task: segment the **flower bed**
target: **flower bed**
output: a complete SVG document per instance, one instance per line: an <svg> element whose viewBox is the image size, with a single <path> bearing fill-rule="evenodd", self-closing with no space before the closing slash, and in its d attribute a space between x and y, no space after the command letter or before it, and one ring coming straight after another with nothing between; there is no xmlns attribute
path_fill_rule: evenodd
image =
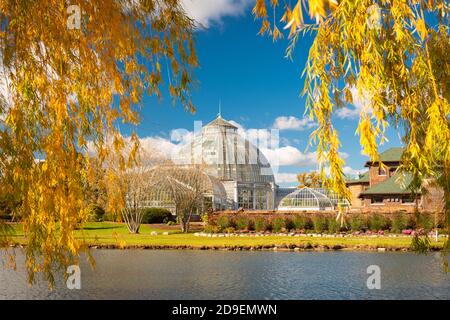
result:
<svg viewBox="0 0 450 320"><path fill-rule="evenodd" d="M396 234L406 233L407 235L424 234L443 226L441 215L437 216L430 213L422 213L418 215L401 213L383 214L376 213L370 214L348 214L342 223L336 220L336 213L332 212L322 213L283 213L283 214L271 212L247 212L243 213L239 212L224 212L209 215L207 221L204 231L211 234L218 233L249 233L253 232L260 233L296 233L337 234L342 233L373 234L398 233Z"/></svg>

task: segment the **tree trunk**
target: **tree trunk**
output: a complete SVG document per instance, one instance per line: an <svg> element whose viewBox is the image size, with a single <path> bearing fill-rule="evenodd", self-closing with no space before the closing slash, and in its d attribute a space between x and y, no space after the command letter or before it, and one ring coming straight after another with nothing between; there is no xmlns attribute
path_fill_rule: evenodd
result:
<svg viewBox="0 0 450 320"><path fill-rule="evenodd" d="M139 234L140 226L140 224L139 223L135 223L137 224L134 229L134 233L137 234Z"/></svg>
<svg viewBox="0 0 450 320"><path fill-rule="evenodd" d="M140 226L141 222L141 218L140 214L133 209L129 210L128 209L124 209L122 213L122 217L124 221L127 226L129 233L134 234L139 234Z"/></svg>
<svg viewBox="0 0 450 320"><path fill-rule="evenodd" d="M181 222L182 232L184 233L188 233L189 231L189 222L188 220L183 218Z"/></svg>
<svg viewBox="0 0 450 320"><path fill-rule="evenodd" d="M189 214L182 217L181 222L182 232L184 233L188 233L190 228L190 222L191 216L192 214L190 212Z"/></svg>

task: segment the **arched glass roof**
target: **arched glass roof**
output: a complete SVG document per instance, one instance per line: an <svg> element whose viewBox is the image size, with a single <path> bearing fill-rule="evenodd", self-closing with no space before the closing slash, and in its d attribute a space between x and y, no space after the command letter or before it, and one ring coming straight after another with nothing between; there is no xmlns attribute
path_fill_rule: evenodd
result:
<svg viewBox="0 0 450 320"><path fill-rule="evenodd" d="M170 195L169 191L171 187L171 183L165 183L165 176L163 172L165 168L160 166L158 166L152 169L152 174L154 174L156 179L163 179L151 188L148 194L147 200L143 201L142 207L164 207L169 208L174 207L174 203ZM226 191L222 183L218 179L203 172L202 171L200 181L204 196L212 196L214 200L214 203L225 206L227 197ZM190 181L189 170L180 168L176 172L172 177L172 183L178 183L184 187L189 188L191 182L195 184L199 181Z"/></svg>
<svg viewBox="0 0 450 320"><path fill-rule="evenodd" d="M332 210L337 209L339 205L344 206L348 206L348 201L340 200L338 196L334 193L328 190L319 188L312 188L304 187L296 190L286 196L280 201L278 210L291 211L313 211Z"/></svg>
<svg viewBox="0 0 450 320"><path fill-rule="evenodd" d="M334 192L328 189L324 189L323 188L319 189L314 189L326 195L331 201L336 210L339 206L346 208L350 207L350 205L349 201L341 197L340 197Z"/></svg>
<svg viewBox="0 0 450 320"><path fill-rule="evenodd" d="M173 161L177 164L182 165L201 164L208 174L221 180L230 180L253 183L258 182L274 182L274 176L270 164L262 152L248 140L238 134L238 128L229 122L225 120L219 115L216 119L202 128L201 132L194 137L192 141L182 148Z"/></svg>

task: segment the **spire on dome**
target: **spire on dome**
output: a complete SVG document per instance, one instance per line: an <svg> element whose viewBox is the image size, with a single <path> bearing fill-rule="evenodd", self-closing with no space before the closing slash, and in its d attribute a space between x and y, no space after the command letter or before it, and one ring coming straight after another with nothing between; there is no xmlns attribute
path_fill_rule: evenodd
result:
<svg viewBox="0 0 450 320"><path fill-rule="evenodd" d="M222 118L221 115L221 101L219 98L219 102L218 111L217 118Z"/></svg>
<svg viewBox="0 0 450 320"><path fill-rule="evenodd" d="M238 128L234 125L228 121L222 118L221 114L219 113L215 119L205 126L205 127L216 126L230 128L235 129L237 130Z"/></svg>

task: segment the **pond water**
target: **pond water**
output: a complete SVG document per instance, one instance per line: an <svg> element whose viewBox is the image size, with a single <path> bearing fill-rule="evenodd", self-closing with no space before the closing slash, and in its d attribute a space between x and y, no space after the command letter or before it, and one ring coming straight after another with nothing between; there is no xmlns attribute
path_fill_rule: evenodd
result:
<svg viewBox="0 0 450 320"><path fill-rule="evenodd" d="M450 274L445 274L442 270L442 262L440 254L417 255L413 253L342 252L256 252L142 250L92 250L97 265L94 271L84 259L81 264L81 290L68 290L62 276L57 282L57 288L50 292L45 281L40 281L31 288L27 285L22 253L16 250L17 270L13 272L0 264L0 299L450 299ZM381 271L381 289L368 290L367 285L368 274L367 267L371 265L378 265Z"/></svg>

